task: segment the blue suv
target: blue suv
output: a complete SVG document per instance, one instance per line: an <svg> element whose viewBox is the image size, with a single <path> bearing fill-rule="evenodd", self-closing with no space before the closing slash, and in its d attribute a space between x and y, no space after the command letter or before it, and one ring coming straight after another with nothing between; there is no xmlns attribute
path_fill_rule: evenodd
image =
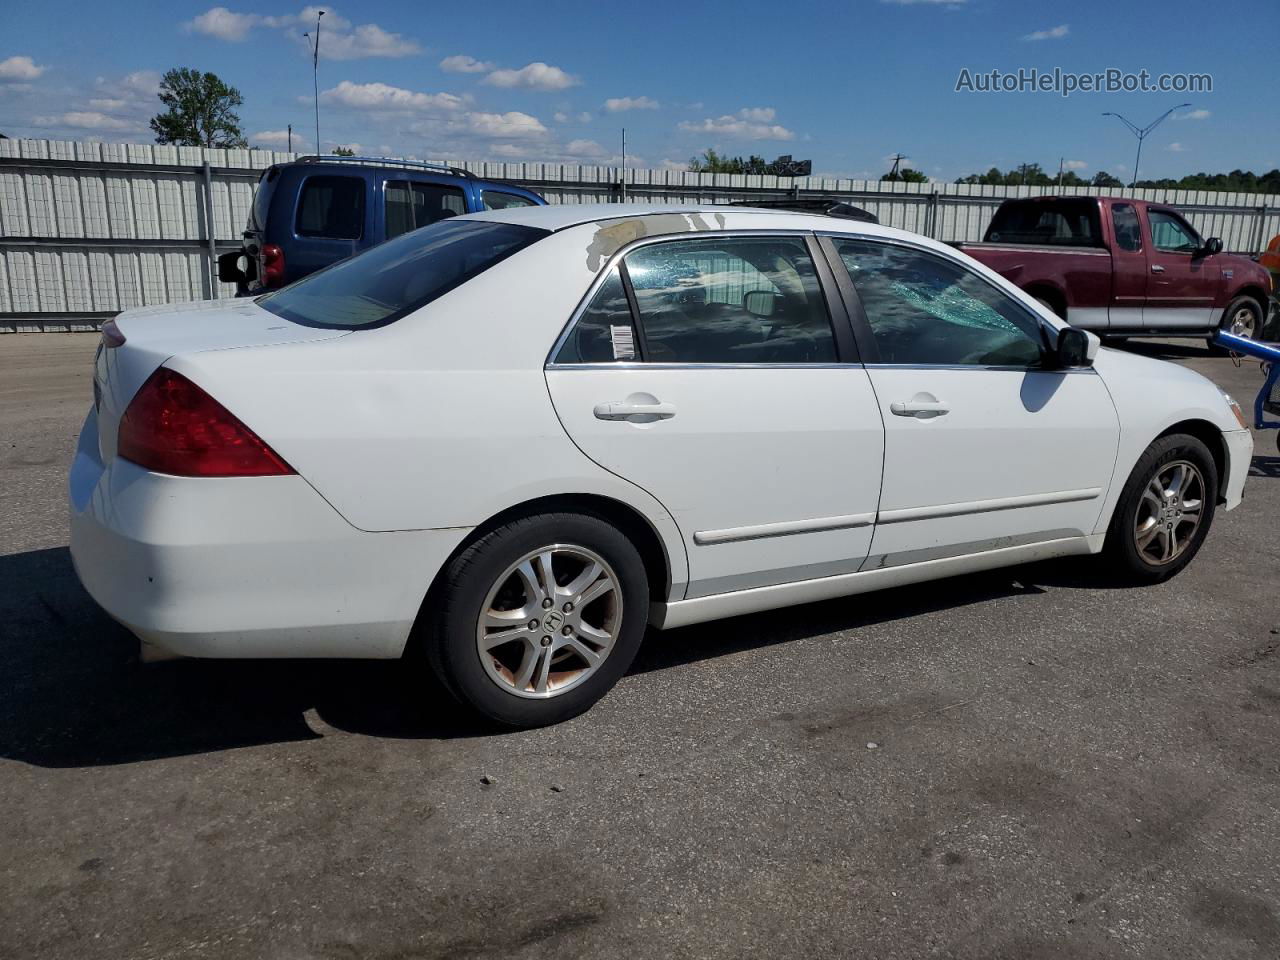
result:
<svg viewBox="0 0 1280 960"><path fill-rule="evenodd" d="M254 295L286 284L397 235L463 213L547 203L537 194L512 184L478 179L467 171L447 165L362 157L309 156L267 168L259 179L241 249L218 256L218 279L236 284L238 295Z"/></svg>

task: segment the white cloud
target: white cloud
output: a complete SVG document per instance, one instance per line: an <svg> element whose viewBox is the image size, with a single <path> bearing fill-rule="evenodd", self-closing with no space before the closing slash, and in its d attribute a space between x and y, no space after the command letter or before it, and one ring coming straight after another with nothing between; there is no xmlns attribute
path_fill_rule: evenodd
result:
<svg viewBox="0 0 1280 960"><path fill-rule="evenodd" d="M517 111L511 111L503 114L476 112L465 114L464 120L468 132L478 136L496 139L523 139L544 136L547 132L545 127L536 117Z"/></svg>
<svg viewBox="0 0 1280 960"><path fill-rule="evenodd" d="M132 131L142 129L142 124L138 122L109 116L100 112L88 111L70 111L54 116L38 116L31 119L34 125L42 127L65 127L79 129L111 132Z"/></svg>
<svg viewBox="0 0 1280 960"><path fill-rule="evenodd" d="M1087 162L1078 160L1067 160L1064 165L1067 170L1079 170L1087 168L1089 165Z"/></svg>
<svg viewBox="0 0 1280 960"><path fill-rule="evenodd" d="M492 63L478 60L470 56L464 55L454 55L440 61L439 66L443 71L453 73L482 73L491 71L496 66Z"/></svg>
<svg viewBox="0 0 1280 960"><path fill-rule="evenodd" d="M1212 115L1210 110L1206 109L1195 109L1183 114L1175 115L1175 119L1180 120L1190 120L1199 121L1209 119Z"/></svg>
<svg viewBox="0 0 1280 960"><path fill-rule="evenodd" d="M97 110L114 111L123 109L129 105L128 101L122 98L109 98L93 98L88 101L88 105Z"/></svg>
<svg viewBox="0 0 1280 960"><path fill-rule="evenodd" d="M0 83L12 81L28 81L36 79L44 73L47 68L36 64L31 57L19 55L10 57L0 62Z"/></svg>
<svg viewBox="0 0 1280 960"><path fill-rule="evenodd" d="M572 157L585 158L601 158L606 152L602 146L594 140L586 139L576 139L569 142L565 147L565 153Z"/></svg>
<svg viewBox="0 0 1280 960"><path fill-rule="evenodd" d="M680 130L688 132L705 133L749 140L794 140L794 132L780 125L772 123L776 112L771 108L744 108L736 115L725 115L718 118L706 118L700 121L683 121L678 125Z"/></svg>
<svg viewBox="0 0 1280 960"><path fill-rule="evenodd" d="M636 97L610 98L605 101L604 108L610 112L619 112L633 110L653 110L658 109L660 105L657 101L645 96Z"/></svg>
<svg viewBox="0 0 1280 960"><path fill-rule="evenodd" d="M570 119L568 115L562 111L558 111L553 114L553 121L559 124L564 124L568 123Z"/></svg>
<svg viewBox="0 0 1280 960"><path fill-rule="evenodd" d="M530 63L518 70L502 69L491 71L482 82L489 85L505 88L521 87L546 91L562 90L579 84L581 79L569 74L560 68L539 61Z"/></svg>
<svg viewBox="0 0 1280 960"><path fill-rule="evenodd" d="M420 47L415 41L371 23L352 27L351 22L327 7L320 28L320 54L323 59L344 60L376 57L391 58L409 56L420 52ZM300 35L302 30L314 31L320 7L309 6L294 14L278 16L236 12L217 5L184 24L186 30L230 42L243 42L255 28L262 27L281 30L294 41L306 44L311 42Z"/></svg>
<svg viewBox="0 0 1280 960"><path fill-rule="evenodd" d="M366 24L355 27L353 31L322 34L320 51L322 58L337 60L349 60L365 58L397 58L418 54L421 48L416 42L397 33L391 33L375 24Z"/></svg>
<svg viewBox="0 0 1280 960"><path fill-rule="evenodd" d="M184 25L189 32L196 32L230 42L239 42L245 40L252 28L262 23L265 18L256 14L247 14L234 12L225 7L216 6L199 15Z"/></svg>
<svg viewBox="0 0 1280 960"><path fill-rule="evenodd" d="M1174 152L1186 152L1188 148L1179 142L1173 142L1168 145L1167 150Z"/></svg>
<svg viewBox="0 0 1280 960"><path fill-rule="evenodd" d="M1068 24L1062 24L1051 28L1035 31L1022 37L1022 41L1038 41L1063 38L1069 35L1070 29Z"/></svg>
<svg viewBox="0 0 1280 960"><path fill-rule="evenodd" d="M405 110L439 110L454 111L459 109L465 104L463 98L447 93L432 94L412 91L378 82L359 84L344 79L335 87L320 93L322 101L360 109Z"/></svg>
<svg viewBox="0 0 1280 960"><path fill-rule="evenodd" d="M262 131L249 135L248 140L251 145L283 149L288 149L290 141L290 136L288 130L276 130L272 131ZM310 146L310 142L296 132L292 134L292 145L294 150L306 149Z"/></svg>

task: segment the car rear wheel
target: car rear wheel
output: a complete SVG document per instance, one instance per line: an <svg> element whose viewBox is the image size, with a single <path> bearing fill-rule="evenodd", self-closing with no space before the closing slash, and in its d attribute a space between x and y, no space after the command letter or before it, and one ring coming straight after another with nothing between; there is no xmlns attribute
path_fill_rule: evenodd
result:
<svg viewBox="0 0 1280 960"><path fill-rule="evenodd" d="M1194 436L1179 434L1160 438L1152 444L1139 460L1125 485L1108 530L1104 551L1119 576L1128 581L1154 583L1169 579L1190 563L1200 548L1211 526L1218 497L1219 480L1213 458L1204 443Z"/></svg>
<svg viewBox="0 0 1280 960"><path fill-rule="evenodd" d="M529 728L559 722L581 713L603 696L624 674L639 647L648 618L648 581L639 552L618 530L597 516L559 513L518 519L491 531L464 550L447 567L438 610L424 609L424 616L431 618L428 654L439 675L459 700L488 718L510 727Z"/></svg>

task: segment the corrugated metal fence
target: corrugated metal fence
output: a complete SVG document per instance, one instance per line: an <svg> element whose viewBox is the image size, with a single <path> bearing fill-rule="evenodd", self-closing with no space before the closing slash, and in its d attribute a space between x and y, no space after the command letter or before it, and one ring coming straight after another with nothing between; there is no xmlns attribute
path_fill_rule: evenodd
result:
<svg viewBox="0 0 1280 960"><path fill-rule="evenodd" d="M294 156L282 152L28 140L0 140L0 330L88 328L121 310L134 306L230 295L234 291L216 281L210 258L217 252L237 247L260 170ZM627 171L626 201L676 204L837 194L876 214L881 222L949 241L980 239L996 206L1006 198L1041 194L1044 188L892 183L829 178L785 178L635 169ZM1227 250L1256 254L1280 228L1280 196L1171 190L1068 189L1063 193L1133 195L1178 206L1205 236L1220 236ZM514 181L536 190L554 204L621 201L621 168L538 163L451 162L482 177Z"/></svg>

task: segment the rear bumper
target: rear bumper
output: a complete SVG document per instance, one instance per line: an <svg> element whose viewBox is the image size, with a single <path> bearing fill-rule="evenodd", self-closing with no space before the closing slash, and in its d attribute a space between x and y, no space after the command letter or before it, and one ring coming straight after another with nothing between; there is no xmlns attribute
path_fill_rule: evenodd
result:
<svg viewBox="0 0 1280 960"><path fill-rule="evenodd" d="M1254 444L1251 432L1245 429L1230 431L1224 431L1223 435L1227 458L1227 480L1225 489L1221 492L1226 510L1232 510L1242 502L1243 490L1253 456Z"/></svg>
<svg viewBox="0 0 1280 960"><path fill-rule="evenodd" d="M209 479L157 475L116 457L105 465L98 453L96 413L89 412L69 476L71 555L78 575L90 595L111 615L146 643L185 657L329 657L392 658L401 654L429 582L467 532L463 529L368 533L352 528L301 476Z"/></svg>

